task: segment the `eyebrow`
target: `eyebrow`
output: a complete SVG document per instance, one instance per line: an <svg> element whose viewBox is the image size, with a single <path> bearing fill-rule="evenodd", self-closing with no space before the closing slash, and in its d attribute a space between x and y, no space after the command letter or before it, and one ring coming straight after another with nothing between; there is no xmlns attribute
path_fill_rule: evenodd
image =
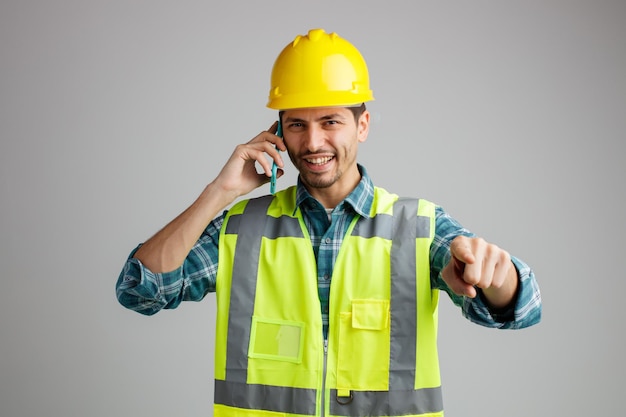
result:
<svg viewBox="0 0 626 417"><path fill-rule="evenodd" d="M338 119L345 120L345 118L342 114L338 113L334 113L322 116L315 120L317 122L327 120ZM291 117L286 117L285 122L307 123L305 122L307 121L299 118Z"/></svg>

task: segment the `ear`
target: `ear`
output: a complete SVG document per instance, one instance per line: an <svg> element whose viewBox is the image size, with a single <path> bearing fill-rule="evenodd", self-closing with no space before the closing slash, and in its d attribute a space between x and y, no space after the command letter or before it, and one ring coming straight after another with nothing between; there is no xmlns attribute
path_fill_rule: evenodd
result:
<svg viewBox="0 0 626 417"><path fill-rule="evenodd" d="M369 111L365 110L360 116L357 123L357 136L359 142L363 142L367 139L369 131L370 115Z"/></svg>

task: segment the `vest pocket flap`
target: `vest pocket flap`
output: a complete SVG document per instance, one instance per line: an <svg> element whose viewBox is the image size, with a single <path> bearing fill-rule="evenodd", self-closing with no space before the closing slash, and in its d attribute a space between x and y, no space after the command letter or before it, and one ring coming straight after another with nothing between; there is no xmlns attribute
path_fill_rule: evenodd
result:
<svg viewBox="0 0 626 417"><path fill-rule="evenodd" d="M352 300L352 327L357 329L374 330L381 330L387 328L389 325L389 312L390 308L388 300L368 299L364 299L360 300Z"/></svg>

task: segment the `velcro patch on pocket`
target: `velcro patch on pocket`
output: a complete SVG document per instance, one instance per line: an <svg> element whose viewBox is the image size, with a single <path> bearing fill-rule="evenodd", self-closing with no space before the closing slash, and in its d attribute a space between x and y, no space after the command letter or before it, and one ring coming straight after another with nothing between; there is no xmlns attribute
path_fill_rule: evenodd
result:
<svg viewBox="0 0 626 417"><path fill-rule="evenodd" d="M381 330L385 329L389 326L390 316L390 305L388 300L369 299L352 300L352 327L356 329L375 330Z"/></svg>

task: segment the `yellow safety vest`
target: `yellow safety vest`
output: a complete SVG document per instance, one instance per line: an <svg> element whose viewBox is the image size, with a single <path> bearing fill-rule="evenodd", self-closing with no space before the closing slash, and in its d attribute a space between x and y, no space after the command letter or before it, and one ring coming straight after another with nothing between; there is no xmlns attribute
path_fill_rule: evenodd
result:
<svg viewBox="0 0 626 417"><path fill-rule="evenodd" d="M404 199L376 187L370 219L357 215L348 228L334 266L330 294L329 330L327 342L323 336L314 252L301 212L295 205L296 189L291 187L276 194L239 202L230 209L220 234L217 291L218 314L216 332L214 415L218 417L331 416L443 416L440 376L436 343L438 292L430 287L429 249L434 235L434 205L426 200Z"/></svg>

